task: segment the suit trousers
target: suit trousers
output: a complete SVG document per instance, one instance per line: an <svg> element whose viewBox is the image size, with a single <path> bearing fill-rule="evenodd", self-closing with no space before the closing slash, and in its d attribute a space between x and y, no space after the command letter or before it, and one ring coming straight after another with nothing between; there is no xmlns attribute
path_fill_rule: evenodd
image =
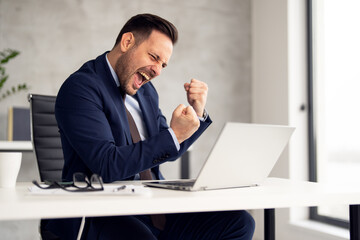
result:
<svg viewBox="0 0 360 240"><path fill-rule="evenodd" d="M110 240L114 239L123 240L137 240L141 239L148 240L200 240L225 239L248 240L252 239L253 234L255 227L255 223L251 215L247 211L242 210L238 211L212 212L194 213L166 214L166 224L165 229L161 231L152 226L151 220L149 216L125 216L107 217L91 218L87 228L81 239L92 240Z"/></svg>

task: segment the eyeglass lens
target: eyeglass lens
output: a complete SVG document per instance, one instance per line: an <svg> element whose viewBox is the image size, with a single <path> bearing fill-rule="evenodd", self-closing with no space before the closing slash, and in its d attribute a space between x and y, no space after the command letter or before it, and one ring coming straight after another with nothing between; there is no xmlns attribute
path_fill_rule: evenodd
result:
<svg viewBox="0 0 360 240"><path fill-rule="evenodd" d="M75 173L73 176L74 186L81 189L85 189L89 187L90 187L93 189L103 189L102 180L100 176L96 174L93 174L90 179L90 182L87 176L83 173Z"/></svg>
<svg viewBox="0 0 360 240"><path fill-rule="evenodd" d="M90 182L92 187L95 189L101 189L103 188L102 181L101 177L99 175L95 174L94 173L91 177L91 178Z"/></svg>
<svg viewBox="0 0 360 240"><path fill-rule="evenodd" d="M90 186L90 183L87 176L85 174L81 173L74 173L73 178L74 186L75 186L82 189L82 188L86 188Z"/></svg>

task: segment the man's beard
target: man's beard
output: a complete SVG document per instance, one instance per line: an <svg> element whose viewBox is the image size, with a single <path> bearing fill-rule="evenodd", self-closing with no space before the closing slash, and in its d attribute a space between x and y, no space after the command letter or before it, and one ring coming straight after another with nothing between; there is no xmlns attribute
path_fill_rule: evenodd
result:
<svg viewBox="0 0 360 240"><path fill-rule="evenodd" d="M119 57L116 63L115 67L115 71L118 77L121 91L125 94L133 95L128 88L130 87L129 84L132 74L133 76L134 71L130 70L129 63L132 62L131 51L132 50L129 50Z"/></svg>

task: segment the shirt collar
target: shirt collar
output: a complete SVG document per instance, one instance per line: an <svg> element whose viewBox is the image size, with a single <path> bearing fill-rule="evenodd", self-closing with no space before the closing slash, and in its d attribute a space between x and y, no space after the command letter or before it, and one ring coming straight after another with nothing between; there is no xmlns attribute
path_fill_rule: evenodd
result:
<svg viewBox="0 0 360 240"><path fill-rule="evenodd" d="M111 65L109 61L107 55L109 54L106 54L106 61L110 70L114 80L118 88L120 85L119 80L117 75Z"/></svg>

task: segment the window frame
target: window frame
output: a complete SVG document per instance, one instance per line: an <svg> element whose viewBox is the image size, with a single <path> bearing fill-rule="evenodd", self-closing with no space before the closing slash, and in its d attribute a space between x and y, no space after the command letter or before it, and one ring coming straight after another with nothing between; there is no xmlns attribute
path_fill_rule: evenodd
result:
<svg viewBox="0 0 360 240"><path fill-rule="evenodd" d="M306 6L307 18L306 28L307 34L307 69L308 67L307 76L308 110L308 138L309 160L309 181L313 182L317 182L317 161L316 152L317 148L316 133L316 127L314 123L315 118L314 115L314 75L313 77L314 72L313 45L314 47L313 40L313 6L313 0L307 0ZM348 221L319 214L318 207L309 207L309 219L320 222L348 229L350 225Z"/></svg>

